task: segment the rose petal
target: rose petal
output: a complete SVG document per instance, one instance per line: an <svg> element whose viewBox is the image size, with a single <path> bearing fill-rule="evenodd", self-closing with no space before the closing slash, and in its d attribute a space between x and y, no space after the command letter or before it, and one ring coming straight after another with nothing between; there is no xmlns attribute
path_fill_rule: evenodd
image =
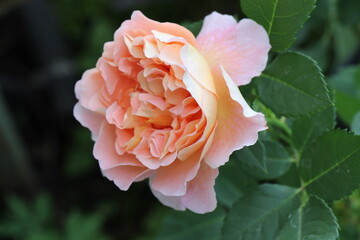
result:
<svg viewBox="0 0 360 240"><path fill-rule="evenodd" d="M103 52L102 57L109 61L113 61L114 60L113 58L114 46L114 42L110 41L112 42L107 42L104 44L104 48Z"/></svg>
<svg viewBox="0 0 360 240"><path fill-rule="evenodd" d="M215 183L215 179L218 175L218 169L211 169L208 165L203 163L200 168L196 177L191 181L188 184L186 195L182 197L182 202L186 208L194 212L199 213L204 213L213 211L216 207L217 203L216 196L214 188Z"/></svg>
<svg viewBox="0 0 360 240"><path fill-rule="evenodd" d="M197 173L200 166L200 158L202 151L199 150L185 161L175 160L171 165L164 167L159 168L156 173L151 180L151 187L164 195L169 196L181 196L186 193L187 183L195 177Z"/></svg>
<svg viewBox="0 0 360 240"><path fill-rule="evenodd" d="M111 62L108 61L103 58L100 58L97 64L97 69L99 69L104 80L105 84L106 87L110 95L114 93L117 86L121 81L121 77L118 70L118 67Z"/></svg>
<svg viewBox="0 0 360 240"><path fill-rule="evenodd" d="M216 92L215 87L210 68L209 68L208 64L204 58L194 47L188 44L181 48L180 55L180 57L188 74L190 74L195 81L199 84L206 90L214 94L216 94Z"/></svg>
<svg viewBox="0 0 360 240"><path fill-rule="evenodd" d="M116 149L116 134L114 125L111 125L104 121L101 127L97 141L95 142L94 149L93 153L95 157L99 162L100 168L104 170L112 168L123 165L139 166L143 166L137 159L134 155L126 153L122 155L117 154Z"/></svg>
<svg viewBox="0 0 360 240"><path fill-rule="evenodd" d="M184 210L187 208L192 211L196 213L204 213L213 211L215 209L217 204L215 191L214 190L215 179L218 175L218 169L213 169L206 165L207 164L202 164L200 168L196 177L188 183L186 194L183 196L168 196L161 193L152 188L151 189L154 195L165 205L173 208L177 210Z"/></svg>
<svg viewBox="0 0 360 240"><path fill-rule="evenodd" d="M104 120L104 116L103 115L96 112L91 111L81 106L82 105L78 102L75 106L73 112L75 118L85 127L89 128L92 134L92 139L95 141L97 139L100 129L101 125Z"/></svg>
<svg viewBox="0 0 360 240"><path fill-rule="evenodd" d="M177 24L171 23L161 23L150 19L145 16L139 11L134 11L131 17L131 20L124 21L120 27L115 33L114 40L115 43L114 54L115 61L117 62L123 57L128 57L130 56L125 44L124 39L125 34L130 35L133 37L139 36L152 35L154 30L162 33L166 33L175 36L180 36L188 42L194 46L196 46L196 42L195 38L191 32L185 28Z"/></svg>
<svg viewBox="0 0 360 240"><path fill-rule="evenodd" d="M156 189L151 188L151 190L155 197L163 204L172 208L176 210L183 211L186 209L184 205L181 200L181 196L167 196L155 190Z"/></svg>
<svg viewBox="0 0 360 240"><path fill-rule="evenodd" d="M250 108L241 94L234 82L221 66L222 71L222 75L217 75L215 78L219 97L218 108L218 123L212 144L205 156L205 161L213 168L217 168L227 162L231 153L236 150L243 148L245 146L253 145L258 140L258 132L266 129L266 121L263 114L255 112Z"/></svg>
<svg viewBox="0 0 360 240"><path fill-rule="evenodd" d="M190 92L192 97L196 100L206 118L206 126L203 134L201 138L195 143L179 151L178 155L179 159L186 159L202 146L206 140L213 130L216 123L217 99L217 94L211 73L207 63L195 48L190 45L185 45L181 50L181 58L187 71L183 76L183 80L186 86L186 89Z"/></svg>
<svg viewBox="0 0 360 240"><path fill-rule="evenodd" d="M75 86L75 91L76 97L79 101L83 107L93 111L104 112L106 107L101 101L100 98L102 85L105 83L101 76L100 72L96 69L91 69L84 72L82 79L77 82Z"/></svg>
<svg viewBox="0 0 360 240"><path fill-rule="evenodd" d="M197 41L199 50L208 62L212 69L216 69L221 72L218 65L222 64L231 77L237 85L244 85L250 82L253 77L259 76L266 66L268 56L268 52L271 48L268 36L264 28L252 20L248 19L242 19L237 25L234 18L229 15L224 15L214 12L205 18L203 26L197 38Z"/></svg>
<svg viewBox="0 0 360 240"><path fill-rule="evenodd" d="M112 168L104 170L103 171L103 175L107 177L109 180L114 181L114 182L120 189L125 191L129 188L132 183L138 179L143 179L142 175L144 175L148 176L150 170L146 168L139 167L133 166L119 166Z"/></svg>

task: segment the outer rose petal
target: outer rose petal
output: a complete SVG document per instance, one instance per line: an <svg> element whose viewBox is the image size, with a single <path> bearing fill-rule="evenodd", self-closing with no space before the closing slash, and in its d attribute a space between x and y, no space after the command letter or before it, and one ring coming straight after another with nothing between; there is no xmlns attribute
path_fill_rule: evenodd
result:
<svg viewBox="0 0 360 240"><path fill-rule="evenodd" d="M103 175L105 176L110 180L114 181L114 182L120 189L124 191L128 190L128 189L132 183L133 182L140 178L140 179L144 178L141 176L145 175L147 176L149 172L151 172L149 169L140 167L132 166L120 166L109 169L103 171Z"/></svg>
<svg viewBox="0 0 360 240"><path fill-rule="evenodd" d="M186 193L187 189L187 182L195 178L200 166L200 158L202 153L202 149L199 149L196 153L192 154L189 158L183 161L176 159L171 165L157 169L157 170L154 176L151 180L151 187L155 190L167 196L182 196Z"/></svg>
<svg viewBox="0 0 360 240"><path fill-rule="evenodd" d="M106 107L100 100L99 96L102 94L100 92L102 87L103 81L101 74L97 69L91 69L86 71L85 71L83 75L81 80L76 83L75 87L75 91L76 97L79 101L82 106L93 111L104 112Z"/></svg>
<svg viewBox="0 0 360 240"><path fill-rule="evenodd" d="M216 195L214 189L215 179L218 174L218 169L213 169L206 165L207 164L202 164L195 178L189 182L186 194L182 196L167 196L159 192L152 188L151 189L154 195L165 205L173 208L177 210L184 210L187 208L192 211L198 213L204 213L213 211L216 207Z"/></svg>
<svg viewBox="0 0 360 240"><path fill-rule="evenodd" d="M182 199L183 204L189 209L197 213L204 213L213 211L216 207L217 202L216 200L216 196L214 188L215 183L215 179L218 175L218 169L214 169L209 167L208 165L203 163L200 168L197 175L188 185L187 193Z"/></svg>
<svg viewBox="0 0 360 240"><path fill-rule="evenodd" d="M186 208L181 201L181 196L168 196L164 195L161 193L152 188L151 189L151 190L155 197L157 197L160 202L165 205L174 208L175 210L179 210L184 211Z"/></svg>
<svg viewBox="0 0 360 240"><path fill-rule="evenodd" d="M212 69L220 70L218 65L222 64L231 77L237 85L244 85L250 82L253 77L259 76L266 66L268 56L267 54L271 47L269 43L269 38L264 28L252 20L248 19L243 19L237 24L235 20L232 16L220 14L216 12L214 12L205 18L201 31L197 37L198 49L208 62Z"/></svg>
<svg viewBox="0 0 360 240"><path fill-rule="evenodd" d="M85 127L89 128L92 134L92 139L95 141L97 139L100 129L101 125L104 120L104 116L96 112L94 112L85 108L78 102L75 106L73 112L75 118Z"/></svg>
<svg viewBox="0 0 360 240"><path fill-rule="evenodd" d="M100 169L105 170L113 168L117 166L122 166L126 165L143 167L143 165L137 160L135 156L131 154L125 153L123 155L119 155L116 151L115 145L116 141L116 136L115 129L114 125L111 125L104 121L99 132L99 136L95 142L93 154L94 154L95 158L99 160Z"/></svg>
<svg viewBox="0 0 360 240"><path fill-rule="evenodd" d="M266 121L263 114L254 112L247 104L234 82L221 66L222 75L218 74L215 76L219 99L218 106L218 125L215 131L214 139L211 147L205 156L205 160L208 165L213 168L217 168L226 163L229 159L229 157L233 151L243 148L245 146L253 145L258 140L258 132L266 129Z"/></svg>

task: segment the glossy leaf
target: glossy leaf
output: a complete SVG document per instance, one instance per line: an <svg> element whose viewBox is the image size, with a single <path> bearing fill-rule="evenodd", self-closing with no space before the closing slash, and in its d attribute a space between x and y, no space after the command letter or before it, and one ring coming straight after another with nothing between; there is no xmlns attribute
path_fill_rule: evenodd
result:
<svg viewBox="0 0 360 240"><path fill-rule="evenodd" d="M303 186L310 192L322 198L327 201L335 200L343 198L351 194L360 184L360 167L359 163L360 159L360 136L356 136L351 133L339 130L335 130L322 135L314 142L308 145L304 150L302 158L300 162L300 173L304 182Z"/></svg>
<svg viewBox="0 0 360 240"><path fill-rule="evenodd" d="M249 166L260 169L265 173L267 172L266 163L266 152L265 147L262 141L258 140L254 145L247 147L235 152L234 153L233 155L241 162L248 165Z"/></svg>
<svg viewBox="0 0 360 240"><path fill-rule="evenodd" d="M278 178L277 181L280 184L297 188L300 188L301 186L301 181L299 173L299 169L297 167L295 162L293 162L290 166L289 170L283 175Z"/></svg>
<svg viewBox="0 0 360 240"><path fill-rule="evenodd" d="M276 113L280 115L289 116L296 116L310 114L314 112L328 107L332 105L331 101L328 94L328 90L324 81L322 73L316 64L311 58L296 52L288 52L280 55L274 60L257 80L257 87L259 95L262 101Z"/></svg>
<svg viewBox="0 0 360 240"><path fill-rule="evenodd" d="M223 229L223 239L228 240L273 240L288 220L289 214L298 208L300 203L299 199L297 195L298 191L297 189L279 185L264 184L249 194L239 199L226 217Z"/></svg>
<svg viewBox="0 0 360 240"><path fill-rule="evenodd" d="M318 136L325 132L325 131L333 129L335 126L335 121L336 115L334 107L330 106L329 107L319 112L317 112L309 116L303 116L295 120L292 126L292 138L294 143L296 147L301 153L305 146L305 145L313 140Z"/></svg>
<svg viewBox="0 0 360 240"><path fill-rule="evenodd" d="M246 193L250 191L257 185L256 181L245 172L241 168L241 163L232 157L231 157L230 161L223 166L219 170L219 175L216 180L215 188L216 194L219 204L229 208L241 197Z"/></svg>
<svg viewBox="0 0 360 240"><path fill-rule="evenodd" d="M241 7L246 16L254 20L265 28L269 36L273 51L283 51L290 47L295 40L295 36L297 32L308 18L315 6L316 0L241 0Z"/></svg>
<svg viewBox="0 0 360 240"><path fill-rule="evenodd" d="M159 233L157 240L187 240L191 239L204 240L216 240L220 239L220 233L223 222L225 215L224 210L218 208L213 212L201 215L193 213L189 211L183 212L179 212L173 211L168 214L165 218Z"/></svg>
<svg viewBox="0 0 360 240"><path fill-rule="evenodd" d="M312 197L304 207L300 207L295 213L296 214L289 215L289 219L287 223L280 233L276 240L310 240L336 240L339 235L338 229L339 227L337 223L336 219L332 211L326 204L323 200Z"/></svg>
<svg viewBox="0 0 360 240"><path fill-rule="evenodd" d="M267 140L263 142L265 153L265 166L268 171L265 172L258 168L254 168L246 164L242 164L242 168L251 175L259 179L274 179L286 173L289 169L291 164L291 160L289 155L285 148L279 143L271 140Z"/></svg>

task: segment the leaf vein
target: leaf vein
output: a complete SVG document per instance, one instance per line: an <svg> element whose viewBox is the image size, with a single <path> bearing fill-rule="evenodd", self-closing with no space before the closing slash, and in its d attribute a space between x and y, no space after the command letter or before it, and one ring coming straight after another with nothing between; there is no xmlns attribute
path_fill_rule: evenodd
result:
<svg viewBox="0 0 360 240"><path fill-rule="evenodd" d="M278 1L280 0L275 0L274 6L274 10L273 10L269 25L268 34L270 35L272 28L275 17L278 4Z"/></svg>
<svg viewBox="0 0 360 240"><path fill-rule="evenodd" d="M280 83L301 93L315 99L325 102L328 102L320 98L318 98L300 89L295 86L290 84L287 82L283 81L280 79L273 76L268 75L264 73L261 74L261 75L272 80Z"/></svg>
<svg viewBox="0 0 360 240"><path fill-rule="evenodd" d="M311 179L303 184L303 188L307 187L309 185L313 182L317 180L325 175L336 168L337 167L343 163L347 160L353 155L360 151L360 147L358 148L352 152L335 164L329 168L322 172L318 175L315 178ZM322 167L321 168L322 170Z"/></svg>

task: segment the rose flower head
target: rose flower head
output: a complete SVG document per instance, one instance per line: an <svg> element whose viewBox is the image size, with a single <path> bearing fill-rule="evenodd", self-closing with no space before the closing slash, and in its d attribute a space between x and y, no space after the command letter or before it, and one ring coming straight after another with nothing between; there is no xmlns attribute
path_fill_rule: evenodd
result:
<svg viewBox="0 0 360 240"><path fill-rule="evenodd" d="M242 96L237 86L249 83L253 77L259 76L266 66L268 53L270 46L266 31L254 21L245 18L238 23L233 17L214 12L206 17L199 35L195 38L192 33L182 26L171 23L161 23L148 19L139 11L134 11L130 20L125 21L115 33L113 41L105 43L103 53L94 68L86 71L75 87L76 96L79 101L74 107L74 116L84 126L90 129L95 144L93 154L98 161L103 175L114 182L121 190L127 190L133 182L149 179L150 188L154 195L164 204L178 210L188 209L199 214L212 211L216 208L216 198L214 186L219 167L227 162L231 153L246 146L252 145L258 140L258 132L266 129L266 122L263 114L255 112L250 108Z"/></svg>

